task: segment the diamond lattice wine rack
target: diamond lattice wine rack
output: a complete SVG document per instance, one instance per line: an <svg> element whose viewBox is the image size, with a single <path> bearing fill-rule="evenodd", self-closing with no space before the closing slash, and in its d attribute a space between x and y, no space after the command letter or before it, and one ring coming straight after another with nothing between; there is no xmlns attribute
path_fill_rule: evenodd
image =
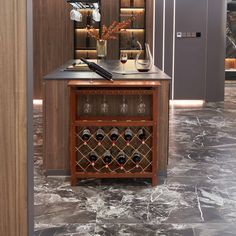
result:
<svg viewBox="0 0 236 236"><path fill-rule="evenodd" d="M70 152L71 174L71 184L76 186L78 179L95 178L151 178L153 186L157 185L157 148L158 132L157 128L158 116L157 112L158 108L158 92L159 82L137 82L135 83L127 81L116 81L115 83L103 82L93 82L92 84L86 81L82 82L74 81L69 82L70 92Z"/></svg>

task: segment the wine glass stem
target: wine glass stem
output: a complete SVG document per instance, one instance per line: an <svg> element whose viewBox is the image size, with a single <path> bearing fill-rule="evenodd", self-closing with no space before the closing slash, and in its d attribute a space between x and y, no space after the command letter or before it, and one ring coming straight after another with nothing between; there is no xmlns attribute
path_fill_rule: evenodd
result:
<svg viewBox="0 0 236 236"><path fill-rule="evenodd" d="M123 73L125 73L125 64L123 64Z"/></svg>

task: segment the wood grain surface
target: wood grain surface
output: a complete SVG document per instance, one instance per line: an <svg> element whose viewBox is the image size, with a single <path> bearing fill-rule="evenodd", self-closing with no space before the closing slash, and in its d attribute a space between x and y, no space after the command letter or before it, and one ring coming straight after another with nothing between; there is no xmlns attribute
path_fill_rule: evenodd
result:
<svg viewBox="0 0 236 236"><path fill-rule="evenodd" d="M43 105L44 131L44 168L47 170L55 169L58 170L69 170L69 159L68 155L69 151L68 144L69 146L69 94L68 90L67 81L46 81L44 84L44 101Z"/></svg>
<svg viewBox="0 0 236 236"><path fill-rule="evenodd" d="M70 20L70 12L71 8L69 4L67 4L65 0L33 0L33 22L34 54L34 99L42 99L42 80L43 76L47 74L63 64L68 60L73 58L73 46L74 42L73 35L73 21Z"/></svg>
<svg viewBox="0 0 236 236"><path fill-rule="evenodd" d="M0 68L1 72L0 81L0 131L1 135L0 142L0 229L0 236L27 236L27 227L27 150L27 77L26 73L27 63L26 53L27 49L26 44L26 0L19 1L17 0L10 0L6 1L1 1L0 14L1 23L0 32Z"/></svg>

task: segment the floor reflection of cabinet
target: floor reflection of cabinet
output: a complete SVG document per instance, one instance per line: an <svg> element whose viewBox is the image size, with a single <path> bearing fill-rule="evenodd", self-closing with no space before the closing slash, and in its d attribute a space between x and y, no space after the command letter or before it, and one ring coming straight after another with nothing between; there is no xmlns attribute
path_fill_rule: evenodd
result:
<svg viewBox="0 0 236 236"><path fill-rule="evenodd" d="M71 176L71 184L76 185L78 179L89 178L151 178L153 186L157 185L157 171L158 155L157 150L158 136L158 95L160 82L141 82L117 81L113 83L95 82L93 83L77 81L69 81L70 93L70 154Z"/></svg>

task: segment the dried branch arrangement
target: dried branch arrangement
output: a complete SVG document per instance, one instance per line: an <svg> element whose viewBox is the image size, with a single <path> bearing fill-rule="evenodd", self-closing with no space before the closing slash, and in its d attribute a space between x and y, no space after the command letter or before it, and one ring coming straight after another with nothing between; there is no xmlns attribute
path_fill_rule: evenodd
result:
<svg viewBox="0 0 236 236"><path fill-rule="evenodd" d="M121 22L117 22L115 21L108 27L105 25L103 25L101 35L100 34L99 30L96 29L92 26L88 26L87 28L89 36L95 39L96 40L104 40L117 39L117 34L121 33L121 31L126 29L131 23L131 22L135 20L136 18L137 17L133 16Z"/></svg>

